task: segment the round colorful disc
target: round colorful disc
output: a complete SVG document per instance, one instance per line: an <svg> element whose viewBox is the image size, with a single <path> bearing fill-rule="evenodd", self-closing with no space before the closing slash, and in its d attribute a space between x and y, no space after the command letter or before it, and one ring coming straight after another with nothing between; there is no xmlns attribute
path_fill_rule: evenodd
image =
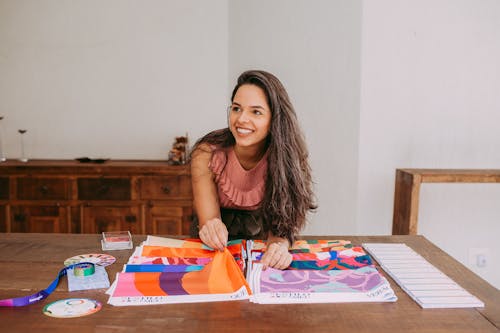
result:
<svg viewBox="0 0 500 333"><path fill-rule="evenodd" d="M67 266L81 262L90 262L103 267L113 264L116 260L116 258L108 254L99 254L94 253L90 254L86 254L74 256L65 260L63 265Z"/></svg>
<svg viewBox="0 0 500 333"><path fill-rule="evenodd" d="M68 318L79 317L89 315L94 313L98 311L102 308L102 304L98 301L90 299L80 298L70 298L68 299L64 299L53 302L45 306L42 311L45 315L58 318Z"/></svg>

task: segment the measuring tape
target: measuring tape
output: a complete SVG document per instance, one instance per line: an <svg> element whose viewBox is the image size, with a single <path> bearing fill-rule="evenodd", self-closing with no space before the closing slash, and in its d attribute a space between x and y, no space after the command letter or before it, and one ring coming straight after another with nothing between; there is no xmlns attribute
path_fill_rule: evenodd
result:
<svg viewBox="0 0 500 333"><path fill-rule="evenodd" d="M76 264L73 269L74 275L79 277L83 277L93 275L95 272L95 265L92 263L79 263L81 264Z"/></svg>

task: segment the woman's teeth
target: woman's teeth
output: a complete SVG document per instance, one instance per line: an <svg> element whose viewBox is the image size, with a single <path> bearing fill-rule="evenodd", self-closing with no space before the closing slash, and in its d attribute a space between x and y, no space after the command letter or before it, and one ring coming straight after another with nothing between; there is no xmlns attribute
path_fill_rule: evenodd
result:
<svg viewBox="0 0 500 333"><path fill-rule="evenodd" d="M244 134L248 134L252 132L253 132L253 131L249 129L237 128L238 133Z"/></svg>

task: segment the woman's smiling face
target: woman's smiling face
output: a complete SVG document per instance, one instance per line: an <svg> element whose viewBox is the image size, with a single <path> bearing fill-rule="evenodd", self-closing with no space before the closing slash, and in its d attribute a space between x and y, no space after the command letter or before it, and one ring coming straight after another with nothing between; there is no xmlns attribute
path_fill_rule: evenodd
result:
<svg viewBox="0 0 500 333"><path fill-rule="evenodd" d="M270 130L272 114L264 91L258 86L250 84L245 84L239 87L229 108L229 121L230 129L236 141L236 145L243 147L256 147L263 146Z"/></svg>

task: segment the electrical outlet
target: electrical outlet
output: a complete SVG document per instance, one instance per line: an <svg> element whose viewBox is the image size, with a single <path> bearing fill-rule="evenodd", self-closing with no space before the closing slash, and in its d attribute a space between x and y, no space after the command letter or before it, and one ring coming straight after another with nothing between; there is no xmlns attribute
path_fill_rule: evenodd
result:
<svg viewBox="0 0 500 333"><path fill-rule="evenodd" d="M469 266L471 266L475 268L482 269L486 268L488 265L488 260L490 251L489 248L469 248L469 258L468 262Z"/></svg>
<svg viewBox="0 0 500 333"><path fill-rule="evenodd" d="M485 254L478 254L476 257L476 266L482 268L487 266L487 258Z"/></svg>

